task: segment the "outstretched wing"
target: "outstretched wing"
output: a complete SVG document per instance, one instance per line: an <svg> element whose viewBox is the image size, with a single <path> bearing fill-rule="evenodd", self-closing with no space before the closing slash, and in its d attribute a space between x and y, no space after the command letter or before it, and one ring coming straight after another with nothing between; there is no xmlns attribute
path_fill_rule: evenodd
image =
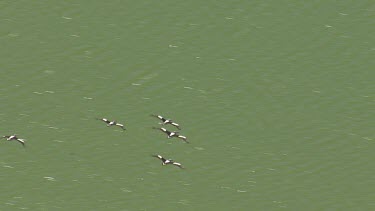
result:
<svg viewBox="0 0 375 211"><path fill-rule="evenodd" d="M178 167L183 169L184 168L181 163L175 162L172 163L172 164Z"/></svg>
<svg viewBox="0 0 375 211"><path fill-rule="evenodd" d="M156 117L164 122L167 120L167 119L163 117L160 115L156 115Z"/></svg>
<svg viewBox="0 0 375 211"><path fill-rule="evenodd" d="M167 134L170 134L171 132L164 128L159 128L160 130Z"/></svg>
<svg viewBox="0 0 375 211"><path fill-rule="evenodd" d="M107 119L105 118L97 118L97 120L100 120L108 124L111 122Z"/></svg>
<svg viewBox="0 0 375 211"><path fill-rule="evenodd" d="M25 146L25 140L23 139L15 139L24 146Z"/></svg>
<svg viewBox="0 0 375 211"><path fill-rule="evenodd" d="M165 165L166 159L164 158L160 155L152 155L152 156L157 158L162 161L162 165Z"/></svg>
<svg viewBox="0 0 375 211"><path fill-rule="evenodd" d="M168 132L169 134L170 130L169 132L168 130L164 128L160 128L160 130L162 130L164 132Z"/></svg>
<svg viewBox="0 0 375 211"><path fill-rule="evenodd" d="M157 158L163 161L165 161L165 159L160 155L152 155L152 156Z"/></svg>
<svg viewBox="0 0 375 211"><path fill-rule="evenodd" d="M150 115L159 119L164 122L166 121L166 119L160 115L151 114L153 115Z"/></svg>
<svg viewBox="0 0 375 211"><path fill-rule="evenodd" d="M176 136L181 139L187 143L190 143L187 141L187 137L180 135Z"/></svg>
<svg viewBox="0 0 375 211"><path fill-rule="evenodd" d="M117 123L116 122L116 126L117 126L123 129L124 130L126 130L123 124Z"/></svg>
<svg viewBox="0 0 375 211"><path fill-rule="evenodd" d="M179 129L180 130L181 130L180 125L174 122L171 122L171 126L172 125Z"/></svg>

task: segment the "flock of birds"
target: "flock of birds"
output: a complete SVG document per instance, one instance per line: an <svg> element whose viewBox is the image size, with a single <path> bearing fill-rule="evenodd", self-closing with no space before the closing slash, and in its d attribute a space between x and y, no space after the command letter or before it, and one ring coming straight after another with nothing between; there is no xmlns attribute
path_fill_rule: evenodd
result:
<svg viewBox="0 0 375 211"><path fill-rule="evenodd" d="M153 129L156 129L161 131L167 134L167 138L171 138L175 137L180 139L184 141L185 143L189 143L186 136L180 135L178 131L170 131L163 127L153 127ZM165 118L160 115L156 115L152 114L151 116L155 117L161 120L162 122L158 123L164 126L169 124L174 126L179 130L181 130L180 125L170 119ZM157 158L162 161L162 165L170 165L168 164L174 165L182 169L184 168L181 163L175 162L175 161L171 159L167 159L162 156L158 154L159 155L153 155L151 156ZM116 122L115 120L111 121L105 118L97 118L95 119L100 120L106 123L108 127L112 126L116 126L121 128L122 130L126 130L123 124ZM16 133L13 135L6 135L1 137L4 138L8 141L16 141L20 143L24 146L25 146L25 139L18 138Z"/></svg>

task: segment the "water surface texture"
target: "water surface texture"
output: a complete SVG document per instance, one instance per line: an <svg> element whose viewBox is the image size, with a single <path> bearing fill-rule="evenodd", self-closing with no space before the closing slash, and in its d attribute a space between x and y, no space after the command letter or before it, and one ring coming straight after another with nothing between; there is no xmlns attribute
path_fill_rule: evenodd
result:
<svg viewBox="0 0 375 211"><path fill-rule="evenodd" d="M0 28L0 101L0 135L17 134L27 141L25 149L17 142L0 141L0 154L0 210L314 210L375 210L375 134L375 71L375 4L371 1L273 1L95 1L1 1ZM167 139L165 134L151 128L160 122L149 114L160 114L173 119L182 126L181 134L188 137L190 145L178 139ZM163 165L151 154L159 154L182 163L186 169ZM95 119L104 117L124 123L127 130L110 127Z"/></svg>

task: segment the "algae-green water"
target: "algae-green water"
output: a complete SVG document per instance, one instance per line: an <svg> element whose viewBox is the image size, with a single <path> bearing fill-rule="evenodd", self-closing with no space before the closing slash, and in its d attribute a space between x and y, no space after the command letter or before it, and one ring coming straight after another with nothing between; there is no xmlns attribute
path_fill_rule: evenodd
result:
<svg viewBox="0 0 375 211"><path fill-rule="evenodd" d="M0 135L16 134L26 140L26 148L16 142L0 141L0 151L0 210L374 210L375 174L374 98L375 6L371 1L260 1L83 1L1 1L0 28L0 101ZM167 139L165 134L151 128L160 126L152 114L160 114L181 124L181 134L187 136L191 143L187 144L176 138ZM185 169L162 165L152 154L159 154L183 164ZM103 117L123 123L127 130L107 126L96 119Z"/></svg>

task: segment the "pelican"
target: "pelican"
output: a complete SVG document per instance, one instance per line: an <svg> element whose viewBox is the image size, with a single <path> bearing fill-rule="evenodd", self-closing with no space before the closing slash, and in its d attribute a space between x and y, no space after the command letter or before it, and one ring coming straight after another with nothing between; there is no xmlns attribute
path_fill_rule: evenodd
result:
<svg viewBox="0 0 375 211"><path fill-rule="evenodd" d="M161 130L163 132L167 134L167 138L169 138L176 137L181 139L187 143L190 143L187 141L187 137L185 136L179 135L179 132L173 131L174 132L169 131L166 129L162 127L161 128L153 127L153 129Z"/></svg>
<svg viewBox="0 0 375 211"><path fill-rule="evenodd" d="M16 140L17 141L23 145L24 147L25 145L25 140L23 139L18 138L16 134L12 135L8 135L4 136L1 137L4 138L8 141Z"/></svg>
<svg viewBox="0 0 375 211"><path fill-rule="evenodd" d="M152 155L152 156L157 158L161 160L162 162L163 167L165 165L171 164L183 169L184 168L181 163L175 162L171 159L166 159L164 158L160 155Z"/></svg>
<svg viewBox="0 0 375 211"><path fill-rule="evenodd" d="M124 130L126 130L123 124L117 123L116 120L111 121L105 118L97 118L97 120L100 120L106 123L107 123L107 125L108 127L113 126L117 126L123 129Z"/></svg>
<svg viewBox="0 0 375 211"><path fill-rule="evenodd" d="M163 125L170 124L174 126L180 130L181 130L180 125L170 119L165 118L160 115L156 115L152 114L151 116L156 117L162 121L161 123L158 123Z"/></svg>

